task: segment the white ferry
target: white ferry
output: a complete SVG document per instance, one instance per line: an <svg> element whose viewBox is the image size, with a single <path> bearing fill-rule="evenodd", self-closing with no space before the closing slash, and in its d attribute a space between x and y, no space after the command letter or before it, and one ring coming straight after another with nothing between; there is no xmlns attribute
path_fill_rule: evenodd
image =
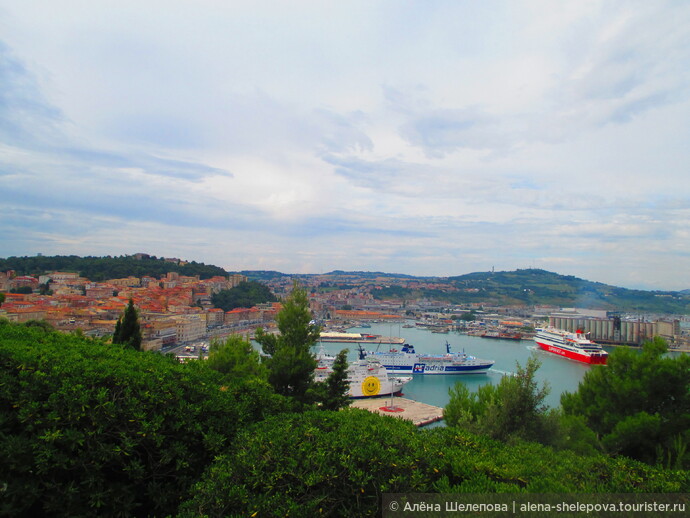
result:
<svg viewBox="0 0 690 518"><path fill-rule="evenodd" d="M388 372L377 359L365 357L349 363L348 370L349 398L359 398L391 395L389 394L400 395L405 384L412 380L412 377L399 377L389 376ZM319 382L324 381L332 371L332 367L335 356L326 354L322 345L316 357L317 361L317 367L315 371L315 381Z"/></svg>
<svg viewBox="0 0 690 518"><path fill-rule="evenodd" d="M483 360L464 353L451 353L450 345L446 340L446 355L431 355L415 353L414 346L405 343L400 351L394 349L384 352L370 352L368 357L373 357L379 360L388 371L395 374L453 375L464 374L485 374L494 364L494 360Z"/></svg>

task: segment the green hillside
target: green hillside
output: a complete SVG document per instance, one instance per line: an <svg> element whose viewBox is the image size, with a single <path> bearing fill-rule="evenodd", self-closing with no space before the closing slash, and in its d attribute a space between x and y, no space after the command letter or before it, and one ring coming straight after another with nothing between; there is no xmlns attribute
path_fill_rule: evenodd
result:
<svg viewBox="0 0 690 518"><path fill-rule="evenodd" d="M476 273L448 278L459 289L474 288L481 290L478 294L488 296L493 300L505 304L513 303L534 304L545 304L615 310L642 311L669 313L687 313L690 309L690 296L676 292L649 291L626 289L589 281L572 276L565 276L539 269L527 269L513 271Z"/></svg>
<svg viewBox="0 0 690 518"><path fill-rule="evenodd" d="M32 256L0 258L0 271L14 270L19 275L39 275L50 272L57 271L74 272L93 281L132 276L138 277L147 276L158 278L170 272L176 272L182 275L191 276L199 275L202 280L215 276L227 276L228 272L219 267L195 262L173 262L153 256L138 258L134 256L100 257L82 257L71 255L69 256Z"/></svg>
<svg viewBox="0 0 690 518"><path fill-rule="evenodd" d="M440 280L434 279L435 284L444 284L448 287L431 289L394 286L377 291L375 295L379 299L396 298L405 298L410 299L422 296L457 304L468 303L482 303L500 305L548 305L597 309L662 313L667 314L690 314L690 294L686 292L654 291L635 290L617 287L538 269L526 269L513 271L491 272L477 272Z"/></svg>
<svg viewBox="0 0 690 518"><path fill-rule="evenodd" d="M540 305L668 314L690 314L690 290L676 291L649 291L622 288L538 269L519 269L514 271L478 272L444 278L415 276L377 272L349 271L336 270L326 274L306 274L294 275L265 270L241 271L252 281L271 282L284 277L294 277L306 282L317 276L323 283L332 278L331 288L370 285L377 279L385 279L385 286L380 286L372 293L378 300L428 298L453 304L478 303L493 305ZM0 271L15 270L18 275L38 275L52 271L71 271L95 281L132 276L140 277L146 275L160 277L171 271L190 276L199 275L202 280L216 275L227 276L228 272L217 266L194 262L170 262L154 256L147 256L139 259L134 256L103 257L53 256L0 258ZM424 284L434 284L432 289Z"/></svg>

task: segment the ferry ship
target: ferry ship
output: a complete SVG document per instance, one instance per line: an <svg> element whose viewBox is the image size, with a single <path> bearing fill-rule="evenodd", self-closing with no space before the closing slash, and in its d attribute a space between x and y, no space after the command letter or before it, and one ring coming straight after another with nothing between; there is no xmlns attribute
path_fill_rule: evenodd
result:
<svg viewBox="0 0 690 518"><path fill-rule="evenodd" d="M537 345L544 350L574 360L589 364L599 364L606 365L608 354L599 344L591 341L579 328L575 333L550 327L538 329L534 339Z"/></svg>
<svg viewBox="0 0 690 518"><path fill-rule="evenodd" d="M337 332L321 332L319 341L324 342L351 343L363 343L386 344L403 344L405 339L398 337L386 337L374 334L368 334Z"/></svg>
<svg viewBox="0 0 690 518"><path fill-rule="evenodd" d="M483 360L464 353L451 353L450 345L446 340L446 354L440 355L430 355L416 353L413 345L404 344L400 351L393 349L386 352L372 352L368 354L380 361L389 372L397 374L449 375L468 374L485 374L494 364L494 360Z"/></svg>
<svg viewBox="0 0 690 518"><path fill-rule="evenodd" d="M521 333L500 331L486 331L478 336L482 338L488 338L506 340L513 340L517 341L522 340L523 337Z"/></svg>
<svg viewBox="0 0 690 518"><path fill-rule="evenodd" d="M360 359L349 363L347 373L347 379L349 383L349 390L348 394L350 398L363 398L390 395L400 395L405 384L412 380L410 376L404 377L389 376L388 372L377 359L363 357L360 353ZM317 367L315 371L315 381L320 382L325 381L331 372L335 356L326 354L322 345L316 357L317 361Z"/></svg>

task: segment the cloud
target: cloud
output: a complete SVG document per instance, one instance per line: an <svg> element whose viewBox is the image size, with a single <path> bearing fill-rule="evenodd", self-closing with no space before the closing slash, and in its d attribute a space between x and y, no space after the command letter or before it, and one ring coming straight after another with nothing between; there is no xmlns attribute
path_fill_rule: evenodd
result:
<svg viewBox="0 0 690 518"><path fill-rule="evenodd" d="M4 86L0 94L0 147L3 151L0 161L0 200L9 207L15 207L13 214L22 214L34 207L41 207L41 212L67 210L85 215L100 215L125 219L175 222L181 225L199 224L226 225L232 220L240 221L256 217L247 209L236 208L232 218L214 216L212 211L204 215L198 202L188 200L189 183L197 183L211 176L233 176L227 171L201 163L182 160L124 147L113 150L106 150L69 136L69 123L60 110L48 103L34 77L20 61L13 56L6 44L0 42L0 80ZM29 218L22 224L30 228L32 220L49 226L52 218L43 217L37 220Z"/></svg>
<svg viewBox="0 0 690 518"><path fill-rule="evenodd" d="M64 121L62 113L46 101L35 78L13 54L10 49L4 42L0 41L0 100L0 142L8 144L44 143L55 136L56 126Z"/></svg>
<svg viewBox="0 0 690 518"><path fill-rule="evenodd" d="M0 51L0 246L15 253L128 253L145 250L158 255L184 256L234 269L259 267L295 271L353 269L436 275L463 273L479 269L537 266L609 282L640 282L639 269L648 264L657 284L690 286L687 241L689 187L687 137L690 114L690 7L681 3L593 1L556 4L537 0L514 3L447 3L351 2L341 5L307 3L288 7L279 2L206 2L203 9L183 2L120 2L116 11L94 3L76 8L68 2L52 3L49 17L42 2L22 1L22 9L1 0L3 40ZM678 261L661 258L664 250Z"/></svg>

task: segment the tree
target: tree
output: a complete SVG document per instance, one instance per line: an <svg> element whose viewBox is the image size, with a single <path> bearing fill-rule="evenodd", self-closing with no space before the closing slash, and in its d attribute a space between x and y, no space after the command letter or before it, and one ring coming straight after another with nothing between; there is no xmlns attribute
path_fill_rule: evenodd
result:
<svg viewBox="0 0 690 518"><path fill-rule="evenodd" d="M29 286L21 286L19 287L10 289L10 293L17 294L29 294L33 293L33 289Z"/></svg>
<svg viewBox="0 0 690 518"><path fill-rule="evenodd" d="M241 283L237 286L229 290L223 290L212 295L212 302L215 307L220 308L226 311L241 307L252 307L259 303L270 302L274 302L277 300L275 296L268 287L261 283L256 281L248 281Z"/></svg>
<svg viewBox="0 0 690 518"><path fill-rule="evenodd" d="M190 491L191 500L183 503L176 517L195 518L202 516L316 516L333 517L396 516L382 509L382 493L523 493L553 494L552 504L561 503L563 493L599 493L601 498L610 498L612 493L677 493L687 492L689 481L686 473L660 469L625 459L611 459L604 456L582 457L570 452L555 453L552 449L538 444L519 441L509 445L454 428L438 427L432 430L418 430L408 421L387 418L359 409L349 408L339 412L308 411L300 414L282 414L250 426L241 431L234 444L242 446L228 448ZM473 516L501 516L500 512L477 512ZM416 515L399 510L399 516ZM443 515L431 512L429 516Z"/></svg>
<svg viewBox="0 0 690 518"><path fill-rule="evenodd" d="M222 373L232 379L244 379L252 377L267 380L267 371L266 366L262 364L259 353L253 347L250 342L239 335L231 335L223 342L212 342L210 348L208 360L205 363L208 367Z"/></svg>
<svg viewBox="0 0 690 518"><path fill-rule="evenodd" d="M141 350L142 337L137 312L132 300L130 297L128 305L123 314L117 321L115 331L112 342L126 345L136 350Z"/></svg>
<svg viewBox="0 0 690 518"><path fill-rule="evenodd" d="M314 385L314 373L317 363L311 348L320 338L320 327L313 323L306 291L295 280L292 292L283 304L283 309L275 316L280 334L276 335L267 333L260 329L256 331L255 339L262 347L264 353L268 355L265 359L269 374L268 380L278 394L289 396L301 403L309 403Z"/></svg>
<svg viewBox="0 0 690 518"><path fill-rule="evenodd" d="M286 402L262 383L233 383L199 362L180 363L159 354L138 352L126 347L117 347L71 334L54 332L0 320L0 489L0 516L174 516L183 497L216 457L235 445L235 434L247 424L287 410Z"/></svg>
<svg viewBox="0 0 690 518"><path fill-rule="evenodd" d="M503 376L498 385L483 385L474 393L470 392L466 385L459 383L449 390L450 400L443 412L448 425L463 427L477 433L485 434L497 439L504 440L515 438L549 443L556 419L543 402L550 390L546 383L540 388L534 376L541 364L535 356L531 356L528 360L526 367L516 366L517 374Z"/></svg>
<svg viewBox="0 0 690 518"><path fill-rule="evenodd" d="M53 326L45 320L41 320L31 319L22 324L26 327L30 327L43 329L45 331L49 332L55 330Z"/></svg>
<svg viewBox="0 0 690 518"><path fill-rule="evenodd" d="M348 349L343 349L337 355L332 366L332 371L326 379L326 380L318 384L319 396L322 405L321 408L325 410L338 410L347 406L350 404L349 391L350 385L348 379L348 366L347 357Z"/></svg>
<svg viewBox="0 0 690 518"><path fill-rule="evenodd" d="M666 356L667 346L663 339L657 337L644 343L641 352L619 347L609 355L607 366L595 366L585 375L576 392L563 394L561 398L561 404L565 413L583 417L589 426L599 437L609 453L620 454L652 464L658 462L674 467L689 467L688 447L690 440L690 356L684 355L674 358Z"/></svg>
<svg viewBox="0 0 690 518"><path fill-rule="evenodd" d="M468 322L476 320L476 316L474 311L470 311L459 316L460 320Z"/></svg>

